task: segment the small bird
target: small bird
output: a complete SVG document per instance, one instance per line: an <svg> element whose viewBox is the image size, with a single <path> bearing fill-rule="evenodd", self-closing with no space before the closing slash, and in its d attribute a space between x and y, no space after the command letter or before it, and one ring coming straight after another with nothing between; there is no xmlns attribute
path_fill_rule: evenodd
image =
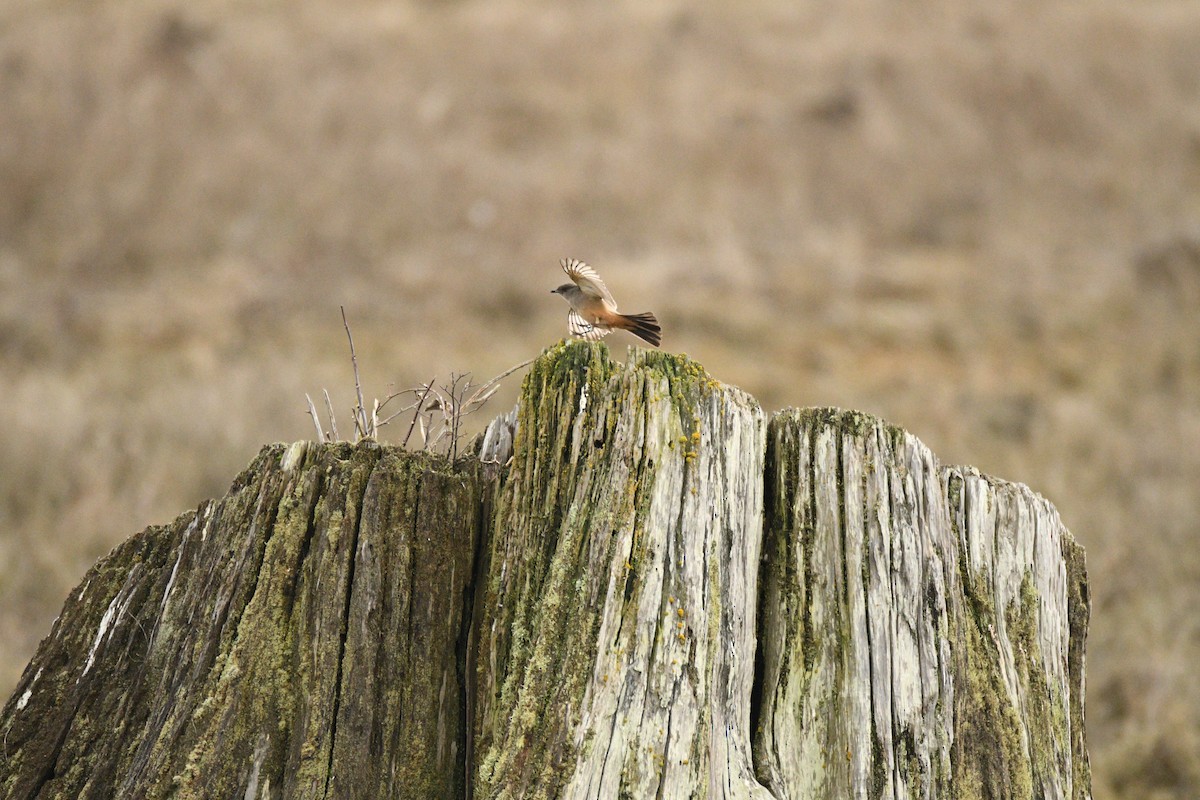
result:
<svg viewBox="0 0 1200 800"><path fill-rule="evenodd" d="M611 294L596 272L584 262L574 259L563 259L560 264L572 283L563 284L550 292L562 296L571 306L568 316L568 327L571 334L589 341L596 341L616 329L625 330L642 339L653 346L658 347L661 341L661 329L654 315L650 313L624 315L617 313L617 305Z"/></svg>

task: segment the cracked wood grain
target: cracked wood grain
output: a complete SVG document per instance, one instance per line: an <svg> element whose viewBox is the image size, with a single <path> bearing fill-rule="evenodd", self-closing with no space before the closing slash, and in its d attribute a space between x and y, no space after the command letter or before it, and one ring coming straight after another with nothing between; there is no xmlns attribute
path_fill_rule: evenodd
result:
<svg viewBox="0 0 1200 800"><path fill-rule="evenodd" d="M1089 601L1084 555L1049 503L1026 487L939 462L914 436L869 416L830 408L780 412L768 422L753 397L717 381L688 358L635 351L622 366L599 344L555 345L532 364L515 411L498 418L478 440L478 458L457 463L371 443L267 446L221 499L127 540L87 573L0 714L0 795L13 798L189 797L538 798L1088 798L1091 790L1083 718L1084 658Z"/></svg>
<svg viewBox="0 0 1200 800"><path fill-rule="evenodd" d="M511 474L498 502L483 616L490 623L482 638L480 654L477 797L647 798L706 797L770 797L754 778L749 735L765 419L757 404L743 392L716 382L692 361L649 353L636 353L624 367L611 363L602 350L572 346L557 359L534 365L523 401Z"/></svg>
<svg viewBox="0 0 1200 800"><path fill-rule="evenodd" d="M266 447L223 499L131 538L93 568L70 598L4 711L0 783L4 797L331 797L454 796L463 792L465 750L461 708L463 611L473 567L478 500L474 466L459 472L438 461L369 445L298 445Z"/></svg>
<svg viewBox="0 0 1200 800"><path fill-rule="evenodd" d="M1082 553L1050 504L1024 486L987 477L970 468L943 467L916 437L865 415L831 408L778 414L770 423L766 491L768 514L760 614L761 702L756 719L755 756L759 775L776 797L1088 798L1091 790L1083 732L1082 631L1089 610Z"/></svg>

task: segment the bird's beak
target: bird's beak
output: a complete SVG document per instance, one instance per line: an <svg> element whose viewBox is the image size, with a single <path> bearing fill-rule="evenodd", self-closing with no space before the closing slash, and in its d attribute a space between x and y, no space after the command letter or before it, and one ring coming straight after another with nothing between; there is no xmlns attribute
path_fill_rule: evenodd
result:
<svg viewBox="0 0 1200 800"><path fill-rule="evenodd" d="M557 289L553 290L550 290L550 293L553 294L557 293Z"/></svg>

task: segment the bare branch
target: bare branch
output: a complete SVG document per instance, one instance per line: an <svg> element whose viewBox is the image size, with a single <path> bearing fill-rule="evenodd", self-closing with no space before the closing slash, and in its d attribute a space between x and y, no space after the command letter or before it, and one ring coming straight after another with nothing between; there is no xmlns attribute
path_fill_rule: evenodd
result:
<svg viewBox="0 0 1200 800"><path fill-rule="evenodd" d="M356 427L363 437L369 437L368 424L357 359L353 339L344 308L344 306L339 306L349 342L358 405L354 411Z"/></svg>
<svg viewBox="0 0 1200 800"><path fill-rule="evenodd" d="M321 425L315 406L310 396L306 393L305 395L308 408L308 413L312 419L317 432L317 441L324 443L326 441L324 432Z"/></svg>
<svg viewBox="0 0 1200 800"><path fill-rule="evenodd" d="M444 445L443 453L453 459L457 458L465 418L478 410L499 391L501 380L532 363L533 359L526 360L502 372L483 384L474 384L469 373L450 373L449 380L438 384L436 376L426 383L396 391L393 384L388 384L389 393L382 399L374 398L370 410L366 405L364 392L354 339L344 306L339 306L349 346L355 385L355 404L352 409L355 442L365 438L376 439L381 428L405 414L412 414L400 447L408 447L415 431L420 430L423 450L432 450ZM341 441L331 398L327 390L323 390L330 431L324 431L312 398L307 395L308 411L321 441ZM384 416L383 411L395 399L410 395L413 401Z"/></svg>
<svg viewBox="0 0 1200 800"><path fill-rule="evenodd" d="M390 392L384 399L378 402L378 410L382 410L389 402L396 398L406 394L420 395L420 389L416 388L408 388L402 390Z"/></svg>
<svg viewBox="0 0 1200 800"><path fill-rule="evenodd" d="M425 410L430 412L435 411L439 412L444 421L448 413L448 408L452 406L452 402L447 397L444 393L445 386L440 387L431 384L430 388L435 397L433 401L427 406Z"/></svg>
<svg viewBox="0 0 1200 800"><path fill-rule="evenodd" d="M418 408L419 406L417 402L413 402L408 405L401 408L379 421L378 426L381 427L387 424L400 415ZM382 404L380 404L380 408L382 408Z"/></svg>
<svg viewBox="0 0 1200 800"><path fill-rule="evenodd" d="M531 358L510 368L499 374L480 386L476 394L497 384L512 373L529 365L536 359Z"/></svg>
<svg viewBox="0 0 1200 800"><path fill-rule="evenodd" d="M338 431L334 409L330 396L327 390L323 388L324 397L331 427L332 441L340 441L341 437Z"/></svg>
<svg viewBox="0 0 1200 800"><path fill-rule="evenodd" d="M427 449L434 449L440 441L446 436L449 431L447 426L444 423L441 428L438 430L437 435L430 440L427 445Z"/></svg>
<svg viewBox="0 0 1200 800"><path fill-rule="evenodd" d="M453 462L457 457L457 448L460 432L461 421L464 415L462 409L462 397L470 386L469 375L465 376L452 374L451 394L454 399L454 405L452 410L450 446L449 444L450 457ZM459 388L459 381L465 379L465 383Z"/></svg>
<svg viewBox="0 0 1200 800"><path fill-rule="evenodd" d="M408 443L418 419L422 413L425 401L428 396L433 384L433 378L431 381L424 385L423 391L416 404L416 412L402 443L401 447L407 447ZM424 429L422 431L422 438L425 439Z"/></svg>
<svg viewBox="0 0 1200 800"><path fill-rule="evenodd" d="M484 394L476 393L464 403L464 413L471 413L481 406L497 392L502 387L495 385Z"/></svg>

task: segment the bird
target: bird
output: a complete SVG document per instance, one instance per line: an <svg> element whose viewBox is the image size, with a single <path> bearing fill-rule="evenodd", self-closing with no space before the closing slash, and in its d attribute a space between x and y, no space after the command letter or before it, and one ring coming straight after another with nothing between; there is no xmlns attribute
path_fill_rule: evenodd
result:
<svg viewBox="0 0 1200 800"><path fill-rule="evenodd" d="M571 306L568 316L568 327L571 334L589 341L596 341L614 330L625 330L640 338L654 347L659 347L661 342L661 327L653 314L648 312L628 315L619 314L617 304L595 270L582 261L575 259L562 259L559 264L572 282L561 285L550 292L562 296Z"/></svg>

